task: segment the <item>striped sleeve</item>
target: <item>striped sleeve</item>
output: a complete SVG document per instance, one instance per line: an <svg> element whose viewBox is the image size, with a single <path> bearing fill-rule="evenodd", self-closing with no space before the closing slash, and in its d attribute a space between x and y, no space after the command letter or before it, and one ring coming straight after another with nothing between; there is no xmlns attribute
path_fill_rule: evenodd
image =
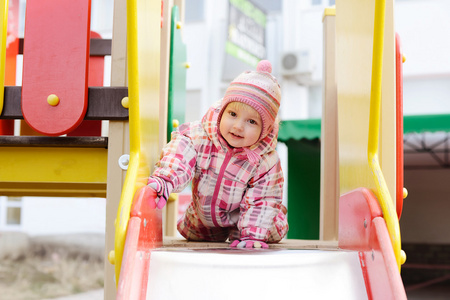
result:
<svg viewBox="0 0 450 300"><path fill-rule="evenodd" d="M192 140L189 136L189 126L183 124L184 127L180 126L180 131L173 132L171 141L163 148L161 158L158 162L152 176L156 176L172 184L173 188L173 192L180 192L190 183L195 173L196 158L197 154Z"/></svg>

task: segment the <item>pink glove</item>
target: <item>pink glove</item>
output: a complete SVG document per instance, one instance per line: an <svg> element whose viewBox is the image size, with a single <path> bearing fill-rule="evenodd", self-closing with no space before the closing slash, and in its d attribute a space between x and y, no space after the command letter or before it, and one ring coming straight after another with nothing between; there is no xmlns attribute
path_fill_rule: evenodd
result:
<svg viewBox="0 0 450 300"><path fill-rule="evenodd" d="M159 197L155 199L155 203L150 203L151 208L155 208L162 209L166 204L172 189L172 185L171 184L166 182L162 179L158 177L149 177L148 183L147 183L149 187L155 190L158 196Z"/></svg>
<svg viewBox="0 0 450 300"><path fill-rule="evenodd" d="M265 242L253 240L242 240L244 241L238 240L234 240L230 245L230 247L235 248L262 248L266 249L270 247L265 243Z"/></svg>

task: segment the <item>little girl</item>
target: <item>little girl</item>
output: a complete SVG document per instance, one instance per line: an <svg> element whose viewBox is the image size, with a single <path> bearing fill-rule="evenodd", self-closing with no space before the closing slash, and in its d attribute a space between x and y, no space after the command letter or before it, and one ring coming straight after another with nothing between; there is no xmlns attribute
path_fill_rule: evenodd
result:
<svg viewBox="0 0 450 300"><path fill-rule="evenodd" d="M172 139L163 149L162 156L148 182L149 186L155 189L159 197L157 208L163 208L171 192L181 192L192 180L192 200L184 215L178 222L178 230L187 240L204 241L231 241L231 247L247 248L258 247L268 248L267 243L277 243L286 235L288 228L285 208L282 204L282 192L284 180L278 155L275 149L277 142L278 129L277 116L281 98L280 86L275 78L270 74L272 69L270 61L260 61L256 71L244 72L232 81L226 91L224 98L212 106L205 115L202 120L181 125L177 131L172 133Z"/></svg>

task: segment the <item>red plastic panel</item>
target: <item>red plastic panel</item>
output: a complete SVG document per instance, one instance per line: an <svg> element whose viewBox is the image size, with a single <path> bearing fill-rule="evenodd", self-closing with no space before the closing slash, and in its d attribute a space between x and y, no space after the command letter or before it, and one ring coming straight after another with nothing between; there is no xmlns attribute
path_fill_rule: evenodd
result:
<svg viewBox="0 0 450 300"><path fill-rule="evenodd" d="M407 299L406 294L400 274L397 265L391 242L384 219L382 217L378 217L372 220L372 226L371 230L375 232L376 238L371 246L372 250L359 253L362 267L365 275L366 289L368 293L369 299L375 299L386 300L393 299L400 300Z"/></svg>
<svg viewBox="0 0 450 300"><path fill-rule="evenodd" d="M135 270L135 260L137 251L137 247L139 235L139 231L141 219L137 217L133 217L129 219L128 225L127 234L122 263L120 278L118 286L117 299L127 299L133 289L133 281L132 279L134 274L138 274Z"/></svg>
<svg viewBox="0 0 450 300"><path fill-rule="evenodd" d="M362 272L366 286L367 294L369 299L378 299L383 300L392 299L401 300L406 299L406 295L400 275L387 228L380 208L376 198L369 189L361 188L340 196L339 209L339 247L345 249L359 251Z"/></svg>
<svg viewBox="0 0 450 300"><path fill-rule="evenodd" d="M365 188L361 188L343 195L340 197L339 206L339 247L344 249L359 250L365 250L369 249L374 237L372 232L370 230L372 219L382 215L381 210L371 191ZM375 202L367 200L374 198Z"/></svg>
<svg viewBox="0 0 450 300"><path fill-rule="evenodd" d="M400 220L403 206L403 198L404 176L404 167L403 134L403 57L401 45L400 38L397 32L395 38L396 44L396 90L396 141L396 207L397 215Z"/></svg>
<svg viewBox="0 0 450 300"><path fill-rule="evenodd" d="M150 264L151 250L162 246L162 210L150 207L150 203L154 203L156 196L155 191L147 186L144 186L136 191L133 202L128 225L126 238L116 300L139 299L145 299Z"/></svg>
<svg viewBox="0 0 450 300"><path fill-rule="evenodd" d="M24 118L33 129L41 133L54 136L68 133L79 125L83 119L87 108L89 43L90 39L90 15L91 5L90 0L57 0L27 0L24 41L22 108ZM47 97L52 94L57 95L60 101L58 105L54 106L48 104Z"/></svg>
<svg viewBox="0 0 450 300"><path fill-rule="evenodd" d="M104 72L104 56L90 56L89 63L89 75L88 84L90 87L95 86L103 86ZM71 132L66 135L70 136L101 136L101 125L102 121L98 120L83 120L81 124L75 129ZM98 33L91 31L91 38L100 39L102 38Z"/></svg>

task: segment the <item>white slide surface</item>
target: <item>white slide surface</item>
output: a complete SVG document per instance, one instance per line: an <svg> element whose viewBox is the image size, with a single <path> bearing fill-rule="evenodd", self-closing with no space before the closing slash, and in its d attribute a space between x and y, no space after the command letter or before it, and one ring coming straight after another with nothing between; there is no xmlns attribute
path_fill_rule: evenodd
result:
<svg viewBox="0 0 450 300"><path fill-rule="evenodd" d="M199 300L252 299L335 299L356 300L367 299L367 294L357 251L325 250L287 250L267 249L263 250L239 249L204 249L198 250L176 249L165 249L151 252L150 266L147 290L147 298L152 300L191 299Z"/></svg>

